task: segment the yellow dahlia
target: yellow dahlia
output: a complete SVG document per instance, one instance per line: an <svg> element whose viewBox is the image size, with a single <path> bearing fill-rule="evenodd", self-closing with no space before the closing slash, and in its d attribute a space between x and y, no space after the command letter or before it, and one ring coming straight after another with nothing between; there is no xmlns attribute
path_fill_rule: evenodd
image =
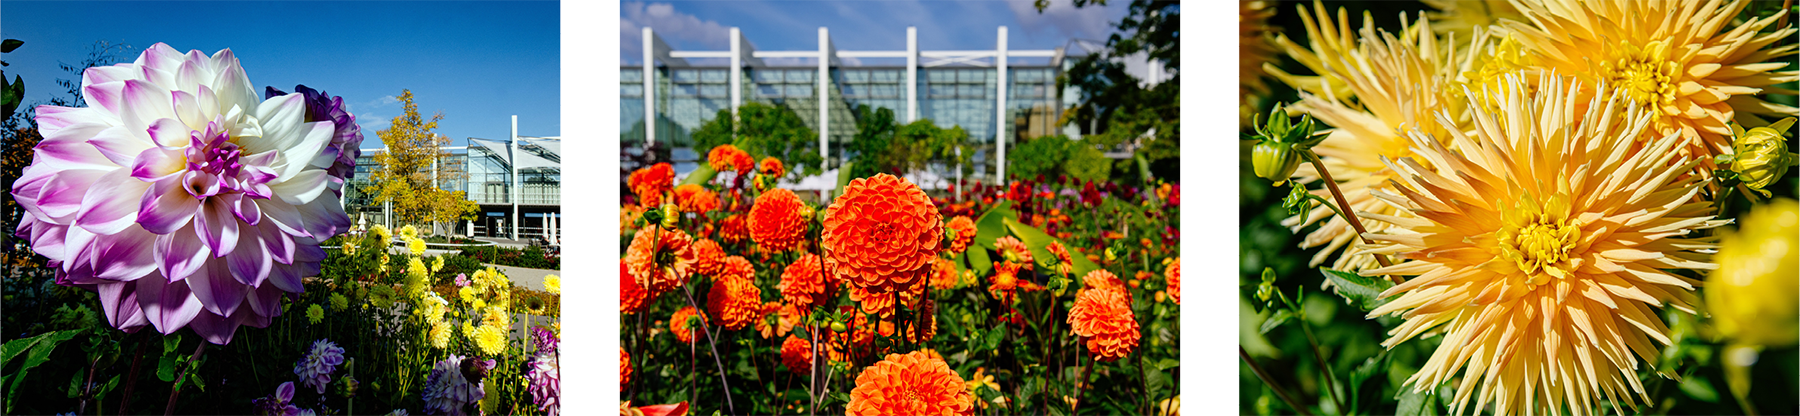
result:
<svg viewBox="0 0 1800 416"><path fill-rule="evenodd" d="M1455 36L1458 42L1465 42L1469 39L1467 35L1475 28L1487 28L1498 23L1502 19L1509 19L1523 21L1527 20L1519 11L1506 0L1422 0L1422 2L1437 10L1424 12L1425 16L1430 19L1434 33L1443 36Z"/></svg>
<svg viewBox="0 0 1800 416"><path fill-rule="evenodd" d="M452 330L450 324L442 321L437 321L432 323L428 334L430 344L436 348L443 349L447 347L450 339Z"/></svg>
<svg viewBox="0 0 1800 416"><path fill-rule="evenodd" d="M1314 149L1341 190L1350 210L1395 216L1395 210L1373 197L1376 189L1389 189L1393 173L1382 163L1383 158L1398 159L1412 154L1409 141L1401 134L1417 128L1434 137L1443 138L1456 126L1444 127L1433 120L1444 110L1461 125L1468 119L1451 85L1464 68L1458 57L1463 55L1454 46L1437 40L1431 33L1428 22L1421 18L1409 23L1396 34L1375 28L1367 15L1356 39L1351 39L1346 14L1340 8L1337 27L1308 25L1314 48L1302 51L1290 42L1285 44L1290 55L1320 63L1315 69L1327 82L1344 87L1344 93L1325 91L1306 92L1289 110L1312 115L1313 119L1336 128ZM1339 255L1339 251L1356 240L1356 228L1322 204L1299 216L1288 218L1281 223L1296 232L1314 224L1319 226L1301 241L1301 248L1323 247L1308 264L1315 267L1336 255L1332 269L1359 270L1377 266L1374 257L1366 255ZM1329 190L1317 184L1323 178L1309 162L1293 173L1300 183L1316 184L1312 194L1333 201ZM1365 220L1363 226L1370 232L1382 231L1388 225ZM1325 8L1315 2L1314 10L1320 22L1330 20ZM1283 78L1298 90L1306 88L1299 80ZM1485 37L1478 32L1475 47L1485 44ZM1313 19L1302 13L1308 23Z"/></svg>
<svg viewBox="0 0 1800 416"><path fill-rule="evenodd" d="M486 325L482 325L474 330L473 337L482 353L489 356L494 356L504 352L507 343L505 331L494 326Z"/></svg>
<svg viewBox="0 0 1800 416"><path fill-rule="evenodd" d="M1264 63L1278 62L1277 51L1271 43L1270 36L1279 29L1268 24L1268 20L1276 13L1276 9L1270 6L1272 2L1260 0L1240 0L1239 31L1239 71L1240 123L1248 122L1251 115L1260 111L1261 103L1271 91L1263 76L1262 67Z"/></svg>
<svg viewBox="0 0 1800 416"><path fill-rule="evenodd" d="M1669 134L1680 133L1683 145L1677 154L1701 161L1701 175L1710 176L1714 155L1732 153L1730 122L1758 128L1775 119L1800 115L1800 108L1767 101L1761 94L1795 95L1795 91L1775 85L1800 80L1800 70L1779 71L1790 63L1797 50L1794 45L1777 46L1778 41L1796 36L1792 25L1765 32L1787 13L1737 20L1749 1L1593 1L1525 0L1517 3L1531 20L1501 22L1503 28L1516 34L1536 67L1578 77L1587 85L1607 84L1626 92L1624 101L1651 110L1653 123L1637 139L1651 143Z"/></svg>
<svg viewBox="0 0 1800 416"><path fill-rule="evenodd" d="M1739 344L1777 347L1792 345L1800 338L1800 299L1796 298L1800 288L1800 213L1800 205L1792 199L1781 198L1766 204L1758 205L1742 218L1742 225L1737 232L1729 233L1722 238L1716 260L1720 267L1708 276L1705 295L1707 307L1720 334Z"/></svg>
<svg viewBox="0 0 1800 416"><path fill-rule="evenodd" d="M1520 74L1507 76L1498 89L1479 92L1496 110L1474 109L1478 122L1470 133L1451 133L1461 151L1450 151L1432 137L1412 133L1421 154L1391 163L1400 172L1395 193L1381 193L1382 198L1416 216L1369 215L1394 227L1371 235L1370 251L1398 255L1402 263L1361 273L1413 276L1380 294L1392 301L1369 312L1369 317L1394 314L1406 319L1383 344L1387 348L1428 333L1442 333L1442 343L1408 383L1421 392L1460 378L1451 406L1458 415L1474 400L1478 412L1492 402L1494 414L1588 413L1605 401L1632 407L1650 400L1636 374L1642 364L1651 366L1670 337L1657 309L1666 306L1693 314L1695 280L1674 272L1679 269L1704 270L1715 268L1704 253L1716 247L1714 239L1695 232L1727 222L1714 219L1711 204L1694 198L1705 182L1684 173L1700 162L1681 153L1681 136L1669 135L1649 143L1635 143L1654 116L1634 106L1622 90L1603 99L1546 72L1536 83L1537 95L1527 95L1528 83ZM1612 111L1616 102L1627 102L1627 112Z"/></svg>

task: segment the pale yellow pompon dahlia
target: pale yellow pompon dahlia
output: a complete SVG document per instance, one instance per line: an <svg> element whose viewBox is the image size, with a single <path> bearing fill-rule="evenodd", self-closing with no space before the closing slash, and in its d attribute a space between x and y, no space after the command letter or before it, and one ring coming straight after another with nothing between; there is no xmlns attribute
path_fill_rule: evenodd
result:
<svg viewBox="0 0 1800 416"><path fill-rule="evenodd" d="M1382 345L1391 347L1429 332L1442 334L1442 343L1408 383L1421 392L1448 382L1456 391L1450 406L1462 415L1473 397L1477 414L1491 402L1493 414L1587 414L1605 401L1634 407L1650 400L1637 375L1640 365L1650 365L1671 339L1657 309L1666 306L1694 314L1696 280L1677 274L1678 269L1707 270L1717 267L1703 253L1717 247L1717 239L1694 232L1727 223L1716 219L1710 203L1693 198L1704 182L1686 174L1698 161L1680 154L1680 135L1668 135L1651 143L1635 143L1652 116L1630 105L1623 111L1603 100L1547 73L1537 83L1539 94L1527 97L1523 76L1509 75L1498 89L1484 92L1498 110L1476 109L1473 134L1450 133L1461 151L1450 151L1433 139L1414 133L1415 144L1426 149L1416 157L1391 162L1401 174L1395 194L1381 193L1382 198L1418 217L1368 216L1394 225L1387 233L1371 233L1372 251L1397 255L1405 262L1362 273L1414 276L1380 295L1392 301L1370 312L1369 317L1396 314L1405 319ZM1621 91L1609 99L1625 100Z"/></svg>
<svg viewBox="0 0 1800 416"><path fill-rule="evenodd" d="M1468 121L1455 79L1468 65L1467 55L1448 43L1437 40L1422 17L1407 22L1397 35L1375 27L1367 17L1349 51L1322 49L1315 51L1326 67L1319 75L1333 84L1342 85L1358 99L1354 102L1333 93L1322 95L1302 92L1300 101L1290 107L1334 128L1324 141L1313 148L1338 184L1349 206L1356 211L1399 216L1394 209L1373 197L1371 190L1387 187L1392 174L1381 158L1397 159L1411 155L1411 142L1402 133L1419 128L1432 137L1447 137L1445 128L1432 120L1439 111L1448 111L1464 124ZM1345 219L1335 216L1329 206L1319 205L1302 216L1290 217L1281 223L1296 232L1315 224L1320 226L1301 241L1301 248L1323 247L1308 264L1315 267L1336 255L1335 269L1355 271L1378 266L1372 255L1341 256L1338 251L1356 240L1356 231ZM1312 164L1302 164L1295 174L1301 184L1312 184L1315 194L1327 200L1334 199L1326 188L1317 184L1321 177ZM1371 232L1385 229L1388 224L1364 220L1364 226ZM1487 38L1477 29L1473 45L1484 45ZM1324 9L1316 8L1319 21L1328 18Z"/></svg>
<svg viewBox="0 0 1800 416"><path fill-rule="evenodd" d="M1278 11L1271 6L1271 2L1262 0L1240 0L1239 32L1240 36L1239 50L1240 104L1240 124L1248 123L1250 116L1259 112L1263 101L1271 91L1263 76L1262 65L1267 62L1276 62L1278 50L1273 45L1270 36L1279 29L1268 25L1268 20Z"/></svg>
<svg viewBox="0 0 1800 416"><path fill-rule="evenodd" d="M1762 127L1774 119L1800 115L1800 108L1767 101L1761 94L1795 95L1795 91L1774 85L1800 80L1800 70L1781 71L1796 53L1796 45L1774 46L1781 39L1794 37L1796 30L1791 26L1762 33L1788 12L1758 19L1748 16L1736 23L1748 1L1556 0L1524 0L1516 2L1529 20L1501 22L1508 32L1514 32L1541 68L1579 77L1587 86L1604 82L1625 90L1630 101L1654 111L1653 123L1639 140L1649 142L1671 133L1681 133L1684 144L1679 153L1702 161L1702 176L1710 176L1713 156L1732 152L1729 121L1749 127Z"/></svg>

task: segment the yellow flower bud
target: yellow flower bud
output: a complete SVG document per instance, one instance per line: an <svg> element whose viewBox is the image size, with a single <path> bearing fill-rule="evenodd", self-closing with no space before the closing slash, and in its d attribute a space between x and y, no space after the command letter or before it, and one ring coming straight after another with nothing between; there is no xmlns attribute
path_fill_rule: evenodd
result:
<svg viewBox="0 0 1800 416"><path fill-rule="evenodd" d="M666 228L671 228L675 226L680 212L676 205L672 204L665 204L661 206L662 214L662 226Z"/></svg>
<svg viewBox="0 0 1800 416"><path fill-rule="evenodd" d="M1795 119L1791 117L1779 121L1769 126L1754 128L1747 131L1736 125L1732 126L1735 137L1733 148L1735 158L1731 164L1731 169L1736 172L1743 185L1766 196L1771 194L1762 189L1780 179L1795 162L1793 155L1788 151L1784 134L1794 123Z"/></svg>
<svg viewBox="0 0 1800 416"><path fill-rule="evenodd" d="M1707 306L1718 331L1736 344L1777 347L1795 344L1800 335L1800 276L1797 264L1800 260L1800 202L1783 198L1755 207L1743 217L1740 229L1722 237L1719 250L1714 259L1719 267L1709 275L1704 288Z"/></svg>

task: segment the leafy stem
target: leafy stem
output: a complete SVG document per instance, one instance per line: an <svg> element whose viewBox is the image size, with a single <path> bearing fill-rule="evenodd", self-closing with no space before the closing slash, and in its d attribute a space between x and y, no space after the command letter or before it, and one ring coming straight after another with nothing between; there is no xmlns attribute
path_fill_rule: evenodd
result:
<svg viewBox="0 0 1800 416"><path fill-rule="evenodd" d="M1369 240L1366 236L1368 232L1353 210L1346 209L1350 206L1327 169L1319 158L1311 149L1300 149L1300 153L1304 156L1320 175L1323 181L1336 201L1338 206L1333 209L1345 217L1353 228L1357 231L1358 237L1363 243L1368 244ZM1383 268L1392 266L1391 262L1382 254L1371 254ZM1395 275L1388 275L1385 277L1396 284L1403 283L1403 279Z"/></svg>

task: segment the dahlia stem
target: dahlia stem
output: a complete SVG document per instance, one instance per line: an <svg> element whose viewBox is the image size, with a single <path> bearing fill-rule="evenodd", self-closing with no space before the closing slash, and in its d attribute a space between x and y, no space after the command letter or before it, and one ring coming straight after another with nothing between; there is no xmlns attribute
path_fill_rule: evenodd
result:
<svg viewBox="0 0 1800 416"><path fill-rule="evenodd" d="M1240 346L1240 356L1242 359L1264 383L1274 391L1280 399L1300 414L1306 416L1311 416L1311 413L1307 411L1305 407L1300 406L1286 391L1276 384L1271 376L1249 356L1242 346Z"/></svg>
<svg viewBox="0 0 1800 416"><path fill-rule="evenodd" d="M719 355L715 340L710 330L710 326L704 313L695 313L700 319L701 326L707 337L714 360L720 371L720 379L723 386L728 406L727 410L732 414L736 414L732 400L727 379L726 372ZM682 287L689 303L697 312L701 310L692 296L691 289L689 286L684 284Z"/></svg>
<svg viewBox="0 0 1800 416"><path fill-rule="evenodd" d="M1309 149L1301 152L1320 174L1322 179L1337 202L1338 206L1342 208L1339 213L1345 216L1348 221L1358 233L1358 239L1365 244L1370 243L1366 236L1368 232L1349 205L1332 177L1317 155ZM1370 253L1382 267L1392 266L1389 260L1383 255L1375 253ZM1385 276L1396 285L1405 282L1401 277L1394 275Z"/></svg>
<svg viewBox="0 0 1800 416"><path fill-rule="evenodd" d="M1346 406L1344 401L1338 388L1339 384L1337 381L1329 363L1324 357L1317 341L1310 328L1303 317L1300 325L1306 337L1317 362L1320 366L1325 377L1325 388L1326 392L1337 406L1339 414L1349 410Z"/></svg>
<svg viewBox="0 0 1800 416"><path fill-rule="evenodd" d="M198 361L209 342L201 340L190 358L186 367L179 378L175 382L167 405L165 411L165 416L172 415L182 386L186 378Z"/></svg>
<svg viewBox="0 0 1800 416"><path fill-rule="evenodd" d="M1085 393L1090 388L1091 376L1091 371L1098 363L1098 357L1092 357L1090 361L1089 365L1083 368L1080 384L1077 387L1077 394L1075 402L1072 406L1071 414L1079 415L1079 407L1083 404ZM1079 356L1077 356L1077 363L1079 366ZM1078 344L1081 342L1078 336Z"/></svg>
<svg viewBox="0 0 1800 416"><path fill-rule="evenodd" d="M144 355L144 350L148 343L145 339L148 335L141 335L146 333L140 333L138 345L132 364L128 372L127 379L125 387L119 408L119 415L123 416L127 413L128 406L133 396L133 392L138 376L141 361Z"/></svg>

